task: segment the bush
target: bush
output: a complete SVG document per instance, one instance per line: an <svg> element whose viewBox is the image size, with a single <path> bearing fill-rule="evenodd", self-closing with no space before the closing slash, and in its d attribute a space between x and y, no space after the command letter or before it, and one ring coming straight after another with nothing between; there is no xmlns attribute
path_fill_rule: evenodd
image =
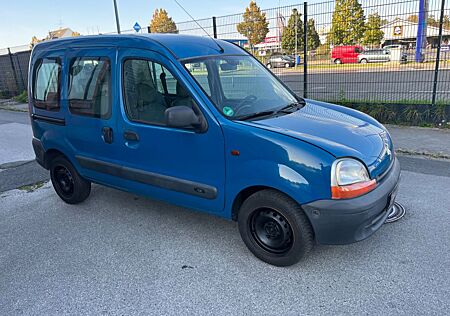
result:
<svg viewBox="0 0 450 316"><path fill-rule="evenodd" d="M8 93L6 91L2 90L0 90L0 99L4 99L8 98Z"/></svg>
<svg viewBox="0 0 450 316"><path fill-rule="evenodd" d="M382 123L418 126L433 126L450 128L450 124L448 121L450 118L450 105L441 104L434 106L423 104L392 104L380 103L376 104L364 103L354 103L347 101L340 100L339 104L352 108L365 113L373 117Z"/></svg>
<svg viewBox="0 0 450 316"><path fill-rule="evenodd" d="M14 97L13 96L13 100L19 103L28 103L28 96L27 91L23 91L22 93Z"/></svg>

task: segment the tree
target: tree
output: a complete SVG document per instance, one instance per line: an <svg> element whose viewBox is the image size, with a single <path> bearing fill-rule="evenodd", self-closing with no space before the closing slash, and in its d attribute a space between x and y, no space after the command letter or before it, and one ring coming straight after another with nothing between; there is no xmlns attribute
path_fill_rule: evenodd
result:
<svg viewBox="0 0 450 316"><path fill-rule="evenodd" d="M282 48L290 53L295 52L296 44L296 37L297 39L297 49L301 49L303 47L304 41L303 23L301 17L302 16L298 11L298 10L294 8L290 17L289 18L287 27L283 30L282 37ZM297 36L295 35L297 31Z"/></svg>
<svg viewBox="0 0 450 316"><path fill-rule="evenodd" d="M362 42L366 45L375 45L379 46L384 36L384 32L381 29L381 24L382 22L380 17L377 13L373 13L368 16L368 19L365 27L365 31L364 36Z"/></svg>
<svg viewBox="0 0 450 316"><path fill-rule="evenodd" d="M363 37L365 29L365 20L364 11L358 0L336 0L335 9L332 16L332 26L327 38L329 44L338 45L351 45L358 44Z"/></svg>
<svg viewBox="0 0 450 316"><path fill-rule="evenodd" d="M266 14L260 10L255 1L251 1L244 14L243 15L243 21L237 25L237 31L243 35L248 39L251 49L253 49L253 46L263 41L269 31L268 26L269 24L266 19Z"/></svg>
<svg viewBox="0 0 450 316"><path fill-rule="evenodd" d="M315 23L314 19L309 19L307 23L307 49L309 50L313 50L317 49L320 45L321 44L319 35L315 27Z"/></svg>
<svg viewBox="0 0 450 316"><path fill-rule="evenodd" d="M154 11L152 19L150 23L150 31L153 33L178 33L178 31L175 22L171 19L173 18L169 17L167 11L161 8L162 9L157 9Z"/></svg>
<svg viewBox="0 0 450 316"><path fill-rule="evenodd" d="M418 23L418 19L419 19L418 15L411 15L407 17L407 21L414 23Z"/></svg>

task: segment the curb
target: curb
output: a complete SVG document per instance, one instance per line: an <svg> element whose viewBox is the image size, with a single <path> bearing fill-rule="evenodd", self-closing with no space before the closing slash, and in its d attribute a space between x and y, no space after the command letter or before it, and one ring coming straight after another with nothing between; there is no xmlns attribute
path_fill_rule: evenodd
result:
<svg viewBox="0 0 450 316"><path fill-rule="evenodd" d="M413 156L419 156L427 158L435 159L448 160L450 161L450 156L446 154L440 153L421 151L415 151L402 148L396 148L396 153L400 155Z"/></svg>

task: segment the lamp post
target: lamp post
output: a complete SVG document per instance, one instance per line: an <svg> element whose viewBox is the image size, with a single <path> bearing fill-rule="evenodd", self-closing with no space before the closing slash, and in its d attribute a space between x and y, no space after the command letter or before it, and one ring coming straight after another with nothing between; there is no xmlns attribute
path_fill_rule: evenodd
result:
<svg viewBox="0 0 450 316"><path fill-rule="evenodd" d="M119 18L118 13L117 4L116 0L113 0L114 7L115 13L116 25L117 29L117 33L119 34L121 33L120 28Z"/></svg>

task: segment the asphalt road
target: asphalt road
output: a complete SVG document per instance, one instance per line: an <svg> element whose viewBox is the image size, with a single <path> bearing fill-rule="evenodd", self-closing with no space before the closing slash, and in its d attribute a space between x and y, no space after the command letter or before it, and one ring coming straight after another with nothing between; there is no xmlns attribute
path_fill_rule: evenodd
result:
<svg viewBox="0 0 450 316"><path fill-rule="evenodd" d="M412 70L393 71L383 70L373 70L364 72L360 70L355 71L329 72L317 72L308 74L308 97L323 100L338 100L345 98L350 100L369 101L403 101L408 100L425 101L430 102L432 96L434 76L434 70ZM298 72L286 71L275 69L274 72L293 90L300 95L303 95L303 72ZM437 100L450 102L450 70L441 70L438 77L439 81L437 87Z"/></svg>
<svg viewBox="0 0 450 316"><path fill-rule="evenodd" d="M379 232L365 241L345 246L316 246L307 259L290 268L277 268L259 261L246 248L241 240L235 223L207 215L94 184L90 198L80 205L66 205L56 196L49 182L34 191L16 190L0 192L0 315L45 315L94 314L98 315L167 314L227 315L231 314L340 315L346 314L361 315L443 315L449 311L450 284L450 239L450 196L447 192L450 185L450 162L400 156L403 171L398 200L407 207L407 214L398 222L384 225ZM8 178L13 188L20 172L25 177L30 171L23 168L39 168L34 162L0 171L1 182Z"/></svg>
<svg viewBox="0 0 450 316"><path fill-rule="evenodd" d="M407 207L407 215L399 222L384 225L380 231L368 240L347 246L317 246L306 260L290 268L278 268L265 264L251 255L240 239L235 223L101 186L94 186L91 196L85 203L75 206L66 205L58 198L49 184L33 192L11 191L0 194L0 315L99 314L112 315L135 314L192 314L203 315L258 314L315 315L319 314L442 315L449 311L450 279L449 207L450 196L443 191L450 186L450 178L404 171L397 199Z"/></svg>

